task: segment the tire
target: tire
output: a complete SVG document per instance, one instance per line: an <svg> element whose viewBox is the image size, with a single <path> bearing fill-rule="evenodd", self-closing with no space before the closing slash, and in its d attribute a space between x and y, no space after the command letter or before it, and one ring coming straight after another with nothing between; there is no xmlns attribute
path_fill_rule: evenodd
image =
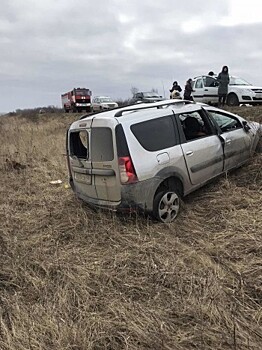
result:
<svg viewBox="0 0 262 350"><path fill-rule="evenodd" d="M153 216L159 221L165 223L169 223L173 221L174 221L178 214L181 206L181 201L177 190L175 189L171 189L173 190L165 189L167 190L162 190L157 193L156 193L153 204Z"/></svg>
<svg viewBox="0 0 262 350"><path fill-rule="evenodd" d="M227 98L227 105L232 107L235 106L239 106L239 100L236 94L232 93L228 95Z"/></svg>
<svg viewBox="0 0 262 350"><path fill-rule="evenodd" d="M255 152L261 154L262 152L262 136L261 136L256 147Z"/></svg>

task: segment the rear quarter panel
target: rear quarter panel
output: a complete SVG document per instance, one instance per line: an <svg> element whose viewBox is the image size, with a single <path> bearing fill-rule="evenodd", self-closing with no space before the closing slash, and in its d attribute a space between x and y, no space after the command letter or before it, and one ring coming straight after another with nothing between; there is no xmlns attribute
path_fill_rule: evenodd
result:
<svg viewBox="0 0 262 350"><path fill-rule="evenodd" d="M123 125L127 140L130 153L137 176L140 181L145 181L154 178L158 181L154 181L154 186L158 187L160 183L168 177L177 175L176 176L180 178L183 183L184 189L186 193L191 187L186 166L184 157L181 146L179 145L157 151L148 151L143 148L132 132L129 125Z"/></svg>

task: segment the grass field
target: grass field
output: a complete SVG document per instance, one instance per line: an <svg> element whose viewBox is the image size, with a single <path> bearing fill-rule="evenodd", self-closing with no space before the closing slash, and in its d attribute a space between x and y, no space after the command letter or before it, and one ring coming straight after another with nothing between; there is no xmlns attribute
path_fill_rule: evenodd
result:
<svg viewBox="0 0 262 350"><path fill-rule="evenodd" d="M67 173L65 151L65 131L78 115L58 114L45 114L29 118L18 116L0 117L0 136L1 140L0 163L0 350L103 350L137 349L194 350L198 349L223 350L262 350L262 156L258 153L248 164L185 198L182 211L173 224L161 224L140 216L119 216L106 212L94 212L76 198L67 186ZM247 118L262 122L262 107L238 107L231 110ZM61 185L51 185L50 180L63 180Z"/></svg>

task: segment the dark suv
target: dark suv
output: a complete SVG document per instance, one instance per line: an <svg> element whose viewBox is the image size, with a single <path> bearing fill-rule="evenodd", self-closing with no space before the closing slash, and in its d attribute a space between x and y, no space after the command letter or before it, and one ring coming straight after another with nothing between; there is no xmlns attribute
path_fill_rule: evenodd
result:
<svg viewBox="0 0 262 350"><path fill-rule="evenodd" d="M133 104L143 102L145 103L156 102L164 100L164 98L158 94L154 92L139 92L135 94L134 95L130 102Z"/></svg>

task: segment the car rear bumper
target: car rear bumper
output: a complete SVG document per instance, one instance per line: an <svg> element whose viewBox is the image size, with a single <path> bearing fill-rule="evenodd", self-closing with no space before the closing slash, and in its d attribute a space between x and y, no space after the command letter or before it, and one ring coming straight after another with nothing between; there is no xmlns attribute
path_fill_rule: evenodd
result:
<svg viewBox="0 0 262 350"><path fill-rule="evenodd" d="M96 198L92 198L81 192L81 193L77 191L72 182L70 184L77 197L79 198L92 207L97 208L106 209L114 211L118 211L122 212L129 211L136 211L151 212L153 209L153 201L156 189L160 179L154 178L147 180L138 182L133 184L121 185L121 200L117 201L103 200Z"/></svg>

